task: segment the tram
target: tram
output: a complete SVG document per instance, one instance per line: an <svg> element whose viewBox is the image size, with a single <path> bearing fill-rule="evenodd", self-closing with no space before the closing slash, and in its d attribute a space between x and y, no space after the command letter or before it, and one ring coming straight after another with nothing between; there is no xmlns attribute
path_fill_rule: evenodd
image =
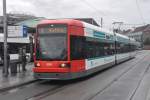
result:
<svg viewBox="0 0 150 100"><path fill-rule="evenodd" d="M78 78L86 76L117 64L127 60L135 57L136 51L138 44L135 40L123 35L109 31L99 27L83 22L78 20L68 19L61 19L59 20L46 20L40 21L42 22L37 25L37 31L35 35L35 46L34 53L35 51L34 59L34 63L35 67L33 68L34 76L37 79L44 79L61 80L65 80Z"/></svg>

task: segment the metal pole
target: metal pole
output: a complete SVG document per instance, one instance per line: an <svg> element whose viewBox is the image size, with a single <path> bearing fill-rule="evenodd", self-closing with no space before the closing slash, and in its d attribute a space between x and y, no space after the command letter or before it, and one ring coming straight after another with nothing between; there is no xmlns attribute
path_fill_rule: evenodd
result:
<svg viewBox="0 0 150 100"><path fill-rule="evenodd" d="M101 29L103 26L103 18L101 18Z"/></svg>
<svg viewBox="0 0 150 100"><path fill-rule="evenodd" d="M3 71L5 76L8 76L8 72L7 61L7 18L6 5L6 0L3 0L3 23L4 37L4 66Z"/></svg>

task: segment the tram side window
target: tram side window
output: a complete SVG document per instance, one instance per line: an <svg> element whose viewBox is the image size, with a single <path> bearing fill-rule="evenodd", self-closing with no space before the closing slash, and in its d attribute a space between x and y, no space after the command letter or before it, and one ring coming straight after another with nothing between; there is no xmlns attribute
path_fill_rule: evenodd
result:
<svg viewBox="0 0 150 100"><path fill-rule="evenodd" d="M85 59L99 57L105 56L109 56L115 54L115 47L114 43L106 43L98 41L92 41L92 39L89 41L88 39L87 41L85 37L77 36L71 36L71 58L72 60Z"/></svg>
<svg viewBox="0 0 150 100"><path fill-rule="evenodd" d="M95 53L96 57L99 57L104 56L104 44L99 42L98 42L95 47Z"/></svg>
<svg viewBox="0 0 150 100"><path fill-rule="evenodd" d="M80 59L84 59L84 55L83 50L84 46L83 45L83 37L77 36L71 36L71 40L70 38L71 42L70 41L71 45L71 59L74 60Z"/></svg>
<svg viewBox="0 0 150 100"><path fill-rule="evenodd" d="M86 48L85 52L86 58L92 58L96 57L109 56L115 54L115 47L114 43L110 43L98 42L86 41Z"/></svg>
<svg viewBox="0 0 150 100"><path fill-rule="evenodd" d="M130 45L130 51L135 51L136 50L136 46L134 45Z"/></svg>
<svg viewBox="0 0 150 100"><path fill-rule="evenodd" d="M104 48L105 56L107 56L115 54L115 47L114 43L104 43Z"/></svg>
<svg viewBox="0 0 150 100"><path fill-rule="evenodd" d="M120 47L119 43L116 42L116 53L120 53Z"/></svg>
<svg viewBox="0 0 150 100"><path fill-rule="evenodd" d="M94 50L92 42L89 42L85 41L84 45L85 43L84 54L85 58L91 58L94 54L93 50Z"/></svg>
<svg viewBox="0 0 150 100"><path fill-rule="evenodd" d="M117 53L125 53L130 52L130 45L128 44L121 43L117 43L116 47L117 51Z"/></svg>
<svg viewBox="0 0 150 100"><path fill-rule="evenodd" d="M98 42L89 41L85 41L85 43L84 54L85 58L91 58L104 56L104 45L102 43Z"/></svg>

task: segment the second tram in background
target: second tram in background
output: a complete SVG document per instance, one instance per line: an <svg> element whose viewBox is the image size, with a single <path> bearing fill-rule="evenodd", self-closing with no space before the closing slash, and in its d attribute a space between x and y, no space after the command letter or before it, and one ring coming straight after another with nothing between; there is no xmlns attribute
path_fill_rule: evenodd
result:
<svg viewBox="0 0 150 100"><path fill-rule="evenodd" d="M37 27L37 31L35 37L35 55L34 60L35 66L33 69L34 73L34 77L38 79L54 79L58 80L73 79L78 78L89 75L93 73L109 67L116 64L135 57L136 52L136 48L138 44L135 40L119 34L115 34L111 32L90 24L77 20L67 19L64 19L60 20L45 20L40 23Z"/></svg>

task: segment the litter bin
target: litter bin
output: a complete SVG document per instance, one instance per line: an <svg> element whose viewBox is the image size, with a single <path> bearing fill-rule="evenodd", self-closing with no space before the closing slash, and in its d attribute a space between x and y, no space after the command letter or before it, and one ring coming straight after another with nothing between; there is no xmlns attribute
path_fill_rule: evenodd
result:
<svg viewBox="0 0 150 100"><path fill-rule="evenodd" d="M17 73L17 64L18 63L14 62L12 64L11 62L10 69L11 73Z"/></svg>

